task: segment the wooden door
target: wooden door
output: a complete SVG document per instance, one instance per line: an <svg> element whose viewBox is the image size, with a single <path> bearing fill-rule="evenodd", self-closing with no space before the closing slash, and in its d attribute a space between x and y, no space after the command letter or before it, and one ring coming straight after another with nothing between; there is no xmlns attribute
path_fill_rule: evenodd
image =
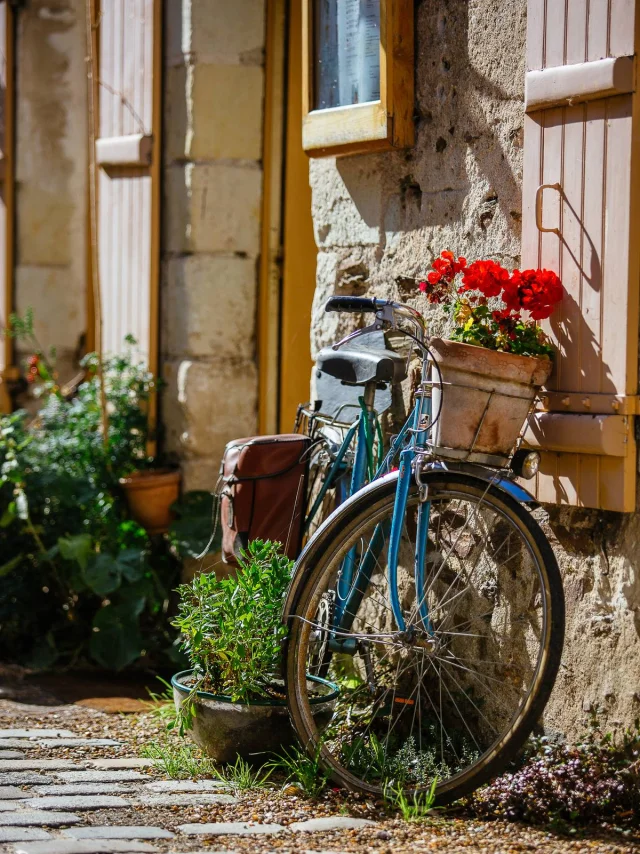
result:
<svg viewBox="0 0 640 854"><path fill-rule="evenodd" d="M523 268L543 266L560 274L566 293L561 307L544 326L557 348L556 366L544 400L544 412L537 415L527 440L545 450L536 492L542 501L623 511L636 509L636 447L633 416L638 410L638 292L640 283L638 107L634 73L636 37L635 4L629 0L612 3L607 0L528 0L528 14L525 140L523 191Z"/></svg>
<svg viewBox="0 0 640 854"><path fill-rule="evenodd" d="M98 199L98 253L102 299L102 341L105 354L122 352L126 336L133 335L152 372L157 373L160 185L161 77L161 22L162 0L102 0L98 18L98 55L99 59L97 161L99 168Z"/></svg>
<svg viewBox="0 0 640 854"><path fill-rule="evenodd" d="M311 192L309 184L309 160L302 147L302 25L300 0L290 0L288 21L287 87L284 173L284 212L280 342L279 397L279 431L288 432L292 429L298 404L308 401L312 366L310 346L311 309L315 288L317 246L315 242L311 210Z"/></svg>

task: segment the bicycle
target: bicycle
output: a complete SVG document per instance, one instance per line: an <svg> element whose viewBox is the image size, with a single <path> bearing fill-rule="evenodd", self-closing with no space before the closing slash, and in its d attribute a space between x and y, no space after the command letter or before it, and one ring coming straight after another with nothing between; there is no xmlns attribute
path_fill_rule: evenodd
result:
<svg viewBox="0 0 640 854"><path fill-rule="evenodd" d="M535 727L550 694L560 662L564 629L564 599L558 566L549 543L530 511L536 500L515 480L524 452L514 454L509 468L446 459L429 440L440 413L431 413L432 389L438 388L440 401L445 387L429 354L426 322L416 310L390 301L353 297L329 299L325 310L374 313L375 322L335 345L335 372L356 369L360 354L339 348L365 331L393 329L409 336L422 356L422 374L413 409L402 431L392 442L383 467L397 456L400 469L383 474L357 491L328 517L302 550L282 615L288 626L284 665L290 716L302 743L338 784L382 798L388 790L427 791L435 784L436 804L446 804L466 794L501 771L513 759ZM326 677L340 695L318 708L318 685L308 675Z"/></svg>

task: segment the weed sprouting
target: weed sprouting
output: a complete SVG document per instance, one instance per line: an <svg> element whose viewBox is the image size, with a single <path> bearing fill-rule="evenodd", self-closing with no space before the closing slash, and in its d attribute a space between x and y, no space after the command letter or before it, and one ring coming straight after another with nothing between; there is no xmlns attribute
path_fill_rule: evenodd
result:
<svg viewBox="0 0 640 854"><path fill-rule="evenodd" d="M328 777L320 764L320 758L321 744L316 750L313 756L309 756L306 752L295 745L288 749L284 748L282 754L277 754L266 766L273 771L279 771L285 774L285 784L290 783L297 786L303 793L312 798L318 797L325 789L328 781Z"/></svg>
<svg viewBox="0 0 640 854"><path fill-rule="evenodd" d="M389 806L399 811L405 821L412 822L424 821L429 818L434 806L436 789L438 778L434 777L428 790L424 791L416 791L410 796L402 785L390 783L385 787L384 799Z"/></svg>
<svg viewBox="0 0 640 854"><path fill-rule="evenodd" d="M166 739L161 741L153 741L143 746L141 753L142 757L156 759L170 779L179 779L210 778L216 775L216 770L214 762L203 754L196 746L187 742L176 744Z"/></svg>
<svg viewBox="0 0 640 854"><path fill-rule="evenodd" d="M235 789L239 791L244 791L255 789L264 788L273 770L269 766L266 770L262 768L256 769L248 762L238 755L234 764L229 763L221 768L216 768L214 772L216 778Z"/></svg>

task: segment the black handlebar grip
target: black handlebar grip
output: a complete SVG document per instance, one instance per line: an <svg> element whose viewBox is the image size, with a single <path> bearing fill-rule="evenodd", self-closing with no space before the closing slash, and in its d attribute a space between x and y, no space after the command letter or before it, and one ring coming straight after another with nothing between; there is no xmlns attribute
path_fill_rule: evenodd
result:
<svg viewBox="0 0 640 854"><path fill-rule="evenodd" d="M377 310L377 304L378 300L372 298L353 296L332 296L327 302L325 308L325 312L351 312L356 313L371 312L375 313Z"/></svg>

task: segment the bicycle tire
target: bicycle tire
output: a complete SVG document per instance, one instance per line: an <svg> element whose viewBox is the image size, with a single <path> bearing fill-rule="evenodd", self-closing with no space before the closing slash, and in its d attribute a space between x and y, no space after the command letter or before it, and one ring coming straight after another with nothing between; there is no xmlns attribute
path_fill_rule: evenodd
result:
<svg viewBox="0 0 640 854"><path fill-rule="evenodd" d="M549 542L528 509L502 490L482 480L463 474L433 471L425 476L431 499L444 501L446 495L463 496L483 502L477 506L488 507L520 532L536 566L541 580L541 598L545 611L541 649L531 687L522 706L499 740L469 768L436 786L436 804L445 805L469 793L498 774L514 759L539 720L553 687L561 659L564 631L564 597L559 569ZM392 508L396 490L397 472L368 486L338 509L323 525L301 555L288 600L288 619L290 630L285 650L285 675L290 716L301 743L313 757L318 755L331 779L346 788L379 797L385 794L384 781L363 780L344 767L326 747L309 711L304 687L305 659L310 629L306 629L313 603L341 551L350 548L354 534ZM429 787L407 782L405 789L415 792ZM415 503L419 496L415 486L411 489L409 501Z"/></svg>

